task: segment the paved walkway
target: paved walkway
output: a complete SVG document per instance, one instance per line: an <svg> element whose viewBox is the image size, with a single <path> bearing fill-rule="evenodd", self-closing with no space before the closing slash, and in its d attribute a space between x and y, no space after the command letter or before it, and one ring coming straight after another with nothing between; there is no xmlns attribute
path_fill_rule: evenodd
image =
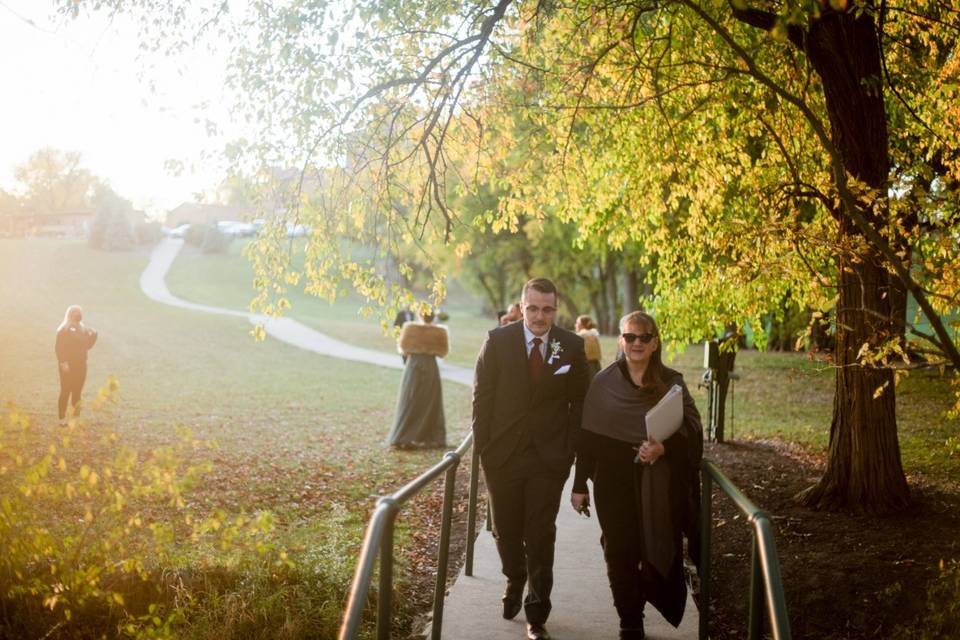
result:
<svg viewBox="0 0 960 640"><path fill-rule="evenodd" d="M553 610L546 626L555 640L616 640L618 636L618 620L608 585L599 541L600 531L595 515L589 519L579 515L569 505L568 498L572 485L572 475L565 488L557 523L558 528L555 561L555 584L552 596ZM522 640L526 637L522 611L513 621L502 620L500 600L505 584L493 538L488 531L482 530L476 543L473 577L467 577L461 572L447 596L443 620L442 639L449 640ZM691 640L697 637L699 620L696 606L688 594L685 616L679 628L675 629L651 607L647 606L645 627L650 640L682 639Z"/></svg>
<svg viewBox="0 0 960 640"><path fill-rule="evenodd" d="M617 638L617 617L612 604L599 542L600 532L595 518L582 518L571 509L565 497L569 495L571 478L566 489L557 522L558 531L556 551L553 609L547 628L557 640L613 640ZM526 637L522 613L513 621L502 620L500 600L505 583L492 536L480 525L480 534L476 543L473 577L460 575L448 594L443 619L443 638L449 640L521 640ZM158 302L196 311L247 318L252 324L262 324L270 337L322 355L397 369L403 366L397 355L361 348L333 339L290 318L273 319L266 316L188 302L173 296L165 285L165 276L183 245L183 241L166 238L158 245L140 279L141 288L148 297ZM697 638L698 611L688 596L685 618L679 629L675 629L663 620L651 607L647 608L647 637L653 640ZM473 370L441 362L441 375L445 380L472 386Z"/></svg>
<svg viewBox="0 0 960 640"><path fill-rule="evenodd" d="M274 318L264 315L194 303L180 299L171 294L165 283L165 276L185 242L180 239L165 238L155 248L148 264L140 278L140 286L146 296L158 302L194 311L246 318L253 324L260 324L271 337L294 346L326 356L370 364L395 369L403 369L403 364L396 353L387 353L359 347L334 339L288 317ZM443 379L469 386L473 384L473 370L441 362L440 372Z"/></svg>

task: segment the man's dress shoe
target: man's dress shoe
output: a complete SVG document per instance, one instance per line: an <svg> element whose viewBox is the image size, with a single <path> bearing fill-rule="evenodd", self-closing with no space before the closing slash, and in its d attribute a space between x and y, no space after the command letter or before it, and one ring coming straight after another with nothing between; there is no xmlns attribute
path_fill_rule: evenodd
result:
<svg viewBox="0 0 960 640"><path fill-rule="evenodd" d="M509 595L504 595L502 599L503 607L503 618L509 620L515 618L522 608L522 601L521 597L513 597Z"/></svg>
<svg viewBox="0 0 960 640"><path fill-rule="evenodd" d="M551 640L551 637L549 633L543 625L533 624L527 624L527 640Z"/></svg>

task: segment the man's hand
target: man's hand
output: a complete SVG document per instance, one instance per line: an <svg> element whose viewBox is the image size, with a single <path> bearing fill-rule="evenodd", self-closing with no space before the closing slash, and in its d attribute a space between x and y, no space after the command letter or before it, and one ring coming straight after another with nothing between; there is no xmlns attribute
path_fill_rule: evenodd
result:
<svg viewBox="0 0 960 640"><path fill-rule="evenodd" d="M574 510L589 517L589 508L590 502L588 493L583 493L571 492L571 504Z"/></svg>

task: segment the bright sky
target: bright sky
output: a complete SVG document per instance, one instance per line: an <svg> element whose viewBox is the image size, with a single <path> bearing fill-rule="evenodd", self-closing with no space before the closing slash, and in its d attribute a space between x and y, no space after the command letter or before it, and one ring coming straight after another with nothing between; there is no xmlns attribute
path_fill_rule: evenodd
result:
<svg viewBox="0 0 960 640"><path fill-rule="evenodd" d="M113 189L153 216L160 216L183 201L194 200L194 193L213 190L223 176L223 161L218 158L225 139L207 136L204 118L225 121L225 110L219 106L198 108L198 104L222 105L222 66L206 51L186 61L150 58L157 68L148 71L138 57L137 27L123 18L110 23L104 16L70 21L55 16L49 0L0 0L0 74L4 88L0 104L0 188L15 192L14 166L26 160L34 151L45 146L82 153L83 166L110 183ZM178 178L163 166L168 159L184 162L185 170ZM202 160L204 150L211 159ZM156 84L151 92L148 81Z"/></svg>

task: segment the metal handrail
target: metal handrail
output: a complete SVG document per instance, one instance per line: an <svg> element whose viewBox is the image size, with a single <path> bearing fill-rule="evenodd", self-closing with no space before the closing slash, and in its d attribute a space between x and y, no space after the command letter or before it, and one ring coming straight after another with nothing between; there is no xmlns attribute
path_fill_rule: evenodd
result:
<svg viewBox="0 0 960 640"><path fill-rule="evenodd" d="M379 498L366 530L338 638L342 640L354 640L359 634L364 604L371 585L378 555L380 559L377 624L377 640L386 640L390 638L392 619L394 523L402 507L441 474L445 474L444 497L440 538L438 549L431 635L432 640L440 640L452 523L452 514L457 470L463 456L473 445L473 434L469 433L456 450L446 452L441 461L392 494ZM467 541L465 575L473 575L473 559L479 472L478 455L474 448L472 459L468 500Z"/></svg>
<svg viewBox="0 0 960 640"><path fill-rule="evenodd" d="M791 634L771 520L768 514L757 508L736 485L731 482L711 460L704 458L701 464L702 491L701 498L700 609L699 639L704 640L708 638L710 590L710 556L712 527L712 485L715 481L720 489L729 496L737 507L747 518L752 528L753 540L752 551L749 623L748 636L750 640L759 640L763 637L764 619L764 600L774 640L791 640Z"/></svg>

